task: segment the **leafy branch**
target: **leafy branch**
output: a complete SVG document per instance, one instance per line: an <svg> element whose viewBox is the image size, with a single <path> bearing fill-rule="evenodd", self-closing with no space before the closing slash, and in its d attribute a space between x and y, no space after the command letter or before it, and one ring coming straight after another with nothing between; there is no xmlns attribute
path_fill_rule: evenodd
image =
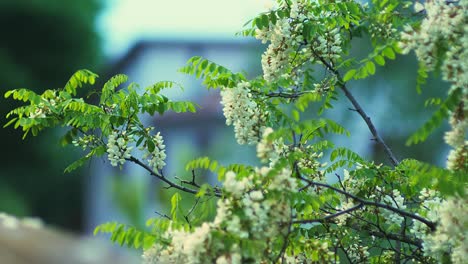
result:
<svg viewBox="0 0 468 264"><path fill-rule="evenodd" d="M167 178L162 174L162 171L158 172L155 171L147 165L138 159L132 156L131 157L126 159L127 160L132 162L138 165L143 168L153 176L166 183L169 185L169 188L174 188L182 191L185 192L193 194L198 194L198 190L191 189L173 182ZM221 197L221 193L219 191L215 190L212 193L208 192L208 194L213 195L217 197Z"/></svg>

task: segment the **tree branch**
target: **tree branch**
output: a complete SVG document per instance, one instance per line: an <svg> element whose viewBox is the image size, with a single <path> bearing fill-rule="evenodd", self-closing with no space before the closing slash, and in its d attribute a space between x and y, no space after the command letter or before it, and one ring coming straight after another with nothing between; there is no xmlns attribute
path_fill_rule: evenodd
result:
<svg viewBox="0 0 468 264"><path fill-rule="evenodd" d="M317 57L325 66L325 67L337 77L339 81L339 88L343 91L345 95L353 105L355 109L360 115L367 125L371 133L374 137L377 142L382 145L391 162L394 166L398 166L399 162L395 156L392 151L381 137L378 132L371 120L369 116L368 116L360 105L355 98L347 88L345 83L342 80L340 73L329 63L321 56L317 54L312 47L312 51L315 57Z"/></svg>
<svg viewBox="0 0 468 264"><path fill-rule="evenodd" d="M296 220L292 222L295 224L316 223L326 223L335 218L341 215L349 213L358 209L362 208L364 205L363 203L359 203L358 205L339 212L325 216L326 217L315 219L310 219Z"/></svg>
<svg viewBox="0 0 468 264"><path fill-rule="evenodd" d="M436 228L436 224L416 214L410 213L383 203L375 202L366 200L358 197L352 194L339 189L327 184L311 181L301 176L300 175L300 179L304 181L313 185L322 187L327 188L344 195L348 197L365 205L373 206L386 209L390 211L394 212L402 216L405 216L414 219L423 223L429 227L433 232Z"/></svg>
<svg viewBox="0 0 468 264"><path fill-rule="evenodd" d="M381 137L378 132L371 120L369 116L367 115L351 93L347 88L345 84L343 82L340 86L340 87L346 96L351 102L355 108L355 109L366 123L370 131L374 137L377 142L382 145L391 162L394 166L398 166L399 162L395 156L392 151Z"/></svg>
<svg viewBox="0 0 468 264"><path fill-rule="evenodd" d="M147 171L153 176L161 180L169 185L169 188L175 188L177 189L188 193L197 194L198 192L197 190L191 189L177 184L171 181L165 177L161 174L153 170L147 165L138 159L132 156L131 157L126 159L127 160L132 162L138 165L143 168ZM213 191L213 195L221 198L221 194L219 192Z"/></svg>

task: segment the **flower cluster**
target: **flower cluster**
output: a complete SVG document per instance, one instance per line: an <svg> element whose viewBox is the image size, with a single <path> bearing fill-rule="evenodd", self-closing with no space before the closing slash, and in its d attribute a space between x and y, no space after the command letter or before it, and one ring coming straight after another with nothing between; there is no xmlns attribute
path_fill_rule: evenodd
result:
<svg viewBox="0 0 468 264"><path fill-rule="evenodd" d="M256 144L260 139L261 134L263 131L267 113L263 113L258 106L258 104L253 100L252 95L249 90L251 84L247 82L241 82L235 87L230 89L226 88L222 89L221 94L222 99L221 103L223 106L223 112L226 119L226 125L233 125L236 139L239 144Z"/></svg>
<svg viewBox="0 0 468 264"><path fill-rule="evenodd" d="M203 261L206 249L210 243L211 237L211 226L205 222L203 225L196 228L191 232L183 230L173 230L171 229L165 234L166 238L172 241L170 245L165 248L158 244L155 244L149 249L143 252L143 263L150 264L154 264L159 263L163 264L178 263L212 263L208 261Z"/></svg>
<svg viewBox="0 0 468 264"><path fill-rule="evenodd" d="M270 23L270 26L261 30L257 28L256 34L256 38L261 40L262 43L271 42L267 49L262 56L262 66L264 74L263 77L268 82L273 82L287 72L289 54L292 50L294 48L291 42L291 27L289 19L285 18L277 21L275 25Z"/></svg>
<svg viewBox="0 0 468 264"><path fill-rule="evenodd" d="M450 253L451 261L457 264L466 263L466 257L468 254L468 243L466 243L466 239L468 236L468 220L467 207L468 201L466 198L454 197L448 199L440 204L439 210L437 212L438 220L439 224L436 231L427 236L423 243L425 253L435 258L440 260L444 253Z"/></svg>
<svg viewBox="0 0 468 264"><path fill-rule="evenodd" d="M51 108L56 106L58 102L62 100L61 98L57 96L55 91L52 92L41 96L41 102L40 102L32 108L33 112L30 112L29 115L30 118L46 118L48 114L52 114Z"/></svg>
<svg viewBox="0 0 468 264"><path fill-rule="evenodd" d="M126 159L131 157L131 151L133 148L132 146L128 146L129 140L127 136L125 131L121 133L118 131L113 131L108 138L107 148L108 158L112 166L124 165Z"/></svg>
<svg viewBox="0 0 468 264"><path fill-rule="evenodd" d="M402 210L406 209L405 200L398 190L393 190L393 191L391 195L387 195L383 198L383 202L395 208L397 208ZM383 214L387 220L391 223L392 223L400 225L401 223L404 219L403 217L393 212L384 209Z"/></svg>
<svg viewBox="0 0 468 264"><path fill-rule="evenodd" d="M327 60L335 61L339 58L342 52L342 38L338 27L322 34L317 34L314 40L308 41L303 37L304 21L313 21L317 25L324 25L324 18L329 19L334 19L333 17L342 15L334 12L323 10L318 14L312 12L308 7L317 5L317 3L303 0L294 0L289 3L290 9L290 14L289 18L278 18L275 23L270 22L268 26L256 29L255 33L255 37L265 43L269 42L270 44L262 56L262 60L263 78L269 83L274 83L281 79L286 79L291 78L297 86L299 82L303 71L302 66L308 61L314 61L318 55Z"/></svg>
<svg viewBox="0 0 468 264"><path fill-rule="evenodd" d="M268 137L273 133L273 129L268 127L264 131L262 137L260 141L257 145L257 156L263 163L269 162L271 168L278 161L280 157L284 155L287 150L287 146L283 143L282 139L270 140Z"/></svg>
<svg viewBox="0 0 468 264"><path fill-rule="evenodd" d="M341 36L339 32L339 28L335 28L330 31L325 33L324 35L320 35L317 39L316 44L315 42L316 47L314 48L316 53L320 56L329 60L335 60L339 58L342 51L341 47L342 41Z"/></svg>
<svg viewBox="0 0 468 264"><path fill-rule="evenodd" d="M468 0L456 1L434 0L432 1L425 1L424 6L419 3L414 7L420 12L425 12L427 16L423 20L419 28L413 28L409 25L405 26L405 30L401 36L401 41L400 45L405 53L414 50L419 60L427 70L433 70L437 65L440 52L446 52L441 67L444 79L452 83L452 89L461 87L465 90L464 93L468 94L468 26L468 12L466 12L468 5Z"/></svg>
<svg viewBox="0 0 468 264"><path fill-rule="evenodd" d="M155 171L159 171L160 170L166 165L165 160L166 156L165 149L164 141L159 131L157 134L153 136L152 141L154 144L154 150L150 153L151 152L146 152L143 156L145 159L149 157L148 162L149 166Z"/></svg>
<svg viewBox="0 0 468 264"><path fill-rule="evenodd" d="M454 112L450 118L449 122L453 130L446 132L444 138L445 142L453 148L450 152L448 156L447 163L447 168L453 170L468 170L468 142L465 137L466 133L468 129L468 121L465 116L468 114L468 111L464 109L461 104Z"/></svg>
<svg viewBox="0 0 468 264"><path fill-rule="evenodd" d="M96 145L98 139L93 135L84 135L86 136L75 138L72 142L73 145L77 147L81 147L84 150L88 148L91 148Z"/></svg>
<svg viewBox="0 0 468 264"><path fill-rule="evenodd" d="M437 212L440 208L441 204L443 201L440 197L438 192L425 188L420 191L419 200L422 201L420 207L418 211L418 215L424 217L430 221L437 222L438 218ZM410 230L411 233L424 240L425 240L430 232L429 228L426 225L419 221L413 220L413 224Z"/></svg>
<svg viewBox="0 0 468 264"><path fill-rule="evenodd" d="M292 211L287 197L287 193L296 191L297 185L289 170L285 169L278 172L273 171L269 168L264 167L258 169L247 177L240 177L231 171L225 173L224 189L227 195L218 201L217 212L214 220L195 228L191 231L170 228L165 234L165 239L169 240L170 244L166 246L155 244L143 254L144 263L150 264L157 263L239 263L243 263L249 256L244 256L245 251L240 249L248 244L239 243L243 240L256 241L260 243L276 243L274 237L282 236L288 227L286 223L290 223ZM228 237L234 238L228 247L224 242L218 240ZM259 251L258 259L266 257ZM265 186L260 183L270 182ZM271 195L276 192L282 195Z"/></svg>

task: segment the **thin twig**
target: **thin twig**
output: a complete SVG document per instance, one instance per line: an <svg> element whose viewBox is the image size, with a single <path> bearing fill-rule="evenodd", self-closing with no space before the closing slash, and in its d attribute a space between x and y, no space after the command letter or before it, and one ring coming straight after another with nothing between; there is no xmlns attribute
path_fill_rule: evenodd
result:
<svg viewBox="0 0 468 264"><path fill-rule="evenodd" d="M310 219L296 220L292 222L296 224L316 223L324 223L328 222L333 219L341 215L349 213L358 209L362 208L365 205L362 203L358 204L358 205L339 212L337 213L328 215L322 218L314 219Z"/></svg>
<svg viewBox="0 0 468 264"><path fill-rule="evenodd" d="M367 115L359 104L354 97L347 88L345 84L344 83L340 85L341 90L342 89L346 96L351 102L355 108L356 110L361 116L366 123L370 131L374 137L377 142L382 145L391 162L396 167L399 163L398 159L395 156L392 151L381 137L378 132L371 120L369 116Z"/></svg>
<svg viewBox="0 0 468 264"><path fill-rule="evenodd" d="M154 212L161 217L166 218L169 220L171 220L173 219L165 214L162 214L156 211Z"/></svg>
<svg viewBox="0 0 468 264"><path fill-rule="evenodd" d="M398 166L399 162L395 156L392 151L381 137L378 132L371 120L369 116L368 116L352 94L347 88L345 83L342 80L340 73L330 64L321 56L317 54L312 47L312 51L315 57L317 57L325 66L325 67L337 77L339 81L339 88L343 91L345 95L353 105L355 109L360 115L367 125L370 131L374 137L377 142L382 145L391 162L394 166Z"/></svg>
<svg viewBox="0 0 468 264"><path fill-rule="evenodd" d="M179 185L171 181L165 177L161 174L153 170L147 165L138 159L132 156L131 157L126 159L127 160L132 162L138 165L146 170L153 176L161 180L169 185L168 188L175 188L182 191L189 193L196 194L198 193L198 191ZM210 193L213 195L219 197L222 195L218 192L214 191L214 193Z"/></svg>
<svg viewBox="0 0 468 264"><path fill-rule="evenodd" d="M302 180L308 183L312 183L313 185L322 187L327 188L344 195L357 201L365 205L375 206L376 207L383 208L396 213L402 216L405 216L419 221L423 223L429 227L434 232L436 228L436 224L416 214L410 213L391 206L386 204L370 201L360 198L352 194L324 183L315 182L307 179L301 176L298 177Z"/></svg>

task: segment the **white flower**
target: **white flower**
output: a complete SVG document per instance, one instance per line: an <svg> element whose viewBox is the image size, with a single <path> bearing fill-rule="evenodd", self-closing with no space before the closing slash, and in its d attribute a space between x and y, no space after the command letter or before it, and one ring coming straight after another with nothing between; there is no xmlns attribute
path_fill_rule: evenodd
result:
<svg viewBox="0 0 468 264"><path fill-rule="evenodd" d="M264 197L261 191L254 191L250 193L250 196L252 200L257 201L262 200Z"/></svg>
<svg viewBox="0 0 468 264"><path fill-rule="evenodd" d="M273 82L285 73L288 65L288 59L289 53L293 50L292 43L290 23L286 17L277 21L275 25L270 24L270 28L256 31L256 38L262 40L262 43L271 42L267 49L262 56L262 66L264 74L263 77L268 82Z"/></svg>
<svg viewBox="0 0 468 264"><path fill-rule="evenodd" d="M421 2L416 2L414 5L414 10L416 13L420 12L424 10L424 8L423 4L419 3Z"/></svg>
<svg viewBox="0 0 468 264"><path fill-rule="evenodd" d="M240 197L245 191L247 189L249 180L246 178L239 180L236 179L236 175L233 171L228 171L225 175L225 179L223 185L225 190L233 195L233 197Z"/></svg>
<svg viewBox="0 0 468 264"><path fill-rule="evenodd" d="M402 210L406 209L405 201L403 197L398 190L393 190L393 191L392 195L386 195L383 199L383 201L387 204L391 206ZM387 220L388 221L392 223L399 224L404 220L404 218L398 214L394 212L387 210L383 210L383 214Z"/></svg>
<svg viewBox="0 0 468 264"><path fill-rule="evenodd" d="M128 139L125 132L121 133L117 131L113 131L108 138L107 148L108 158L112 166L124 165L126 159L131 157L131 151L134 147L128 146Z"/></svg>
<svg viewBox="0 0 468 264"><path fill-rule="evenodd" d="M236 87L230 89L226 88L222 89L221 94L222 99L221 103L223 106L223 112L226 119L226 125L233 125L236 139L239 144L255 144L259 141L261 133L264 129L265 117L266 114L261 112L260 108L254 100L252 100L252 96L249 91L250 83L241 81Z"/></svg>
<svg viewBox="0 0 468 264"><path fill-rule="evenodd" d="M341 40L341 36L339 33L339 28L335 28L329 32L326 32L323 36L319 36L317 39L317 46L314 48L316 52L317 53L330 60L335 60L339 58L342 51L341 45L342 41Z"/></svg>
<svg viewBox="0 0 468 264"><path fill-rule="evenodd" d="M273 128L268 127L264 129L262 137L260 141L257 145L257 158L258 156L263 163L270 161L270 167L273 167L276 162L280 159L281 155L283 155L286 150L286 147L283 142L282 138L274 140L269 140L268 137L273 132Z"/></svg>
<svg viewBox="0 0 468 264"><path fill-rule="evenodd" d="M280 190L295 191L297 188L297 183L296 179L294 179L292 175L291 170L285 168L281 170L279 174L275 175L270 184L268 187L271 190Z"/></svg>
<svg viewBox="0 0 468 264"><path fill-rule="evenodd" d="M440 260L443 254L450 254L453 263L465 263L466 257L468 250L466 239L468 236L468 231L466 227L468 226L467 199L456 197L451 197L440 204L439 210L437 211L438 221L439 224L435 232L429 234L424 240L423 245L425 254Z"/></svg>
<svg viewBox="0 0 468 264"><path fill-rule="evenodd" d="M446 46L441 51L445 53L444 60L441 67L443 78L452 83L452 89L460 87L465 90L468 83L468 48L467 39L468 28L466 24L468 12L466 12L467 5L465 1L460 1L459 5L455 4L449 4L444 0L435 0L431 1L425 1L424 5L417 3L415 5L415 12L426 10L426 17L422 21L418 31L406 25L401 35L401 41L400 46L405 54L414 49L419 61L422 62L427 70L433 70L437 64L437 60L441 46ZM465 95L468 92L464 91Z"/></svg>
<svg viewBox="0 0 468 264"><path fill-rule="evenodd" d="M155 146L154 150L150 153L146 153L143 158L151 157L148 161L149 166L155 171L161 170L166 164L165 161L166 156L165 152L165 148L164 141L160 133L159 131L154 137L153 135L153 142Z"/></svg>

